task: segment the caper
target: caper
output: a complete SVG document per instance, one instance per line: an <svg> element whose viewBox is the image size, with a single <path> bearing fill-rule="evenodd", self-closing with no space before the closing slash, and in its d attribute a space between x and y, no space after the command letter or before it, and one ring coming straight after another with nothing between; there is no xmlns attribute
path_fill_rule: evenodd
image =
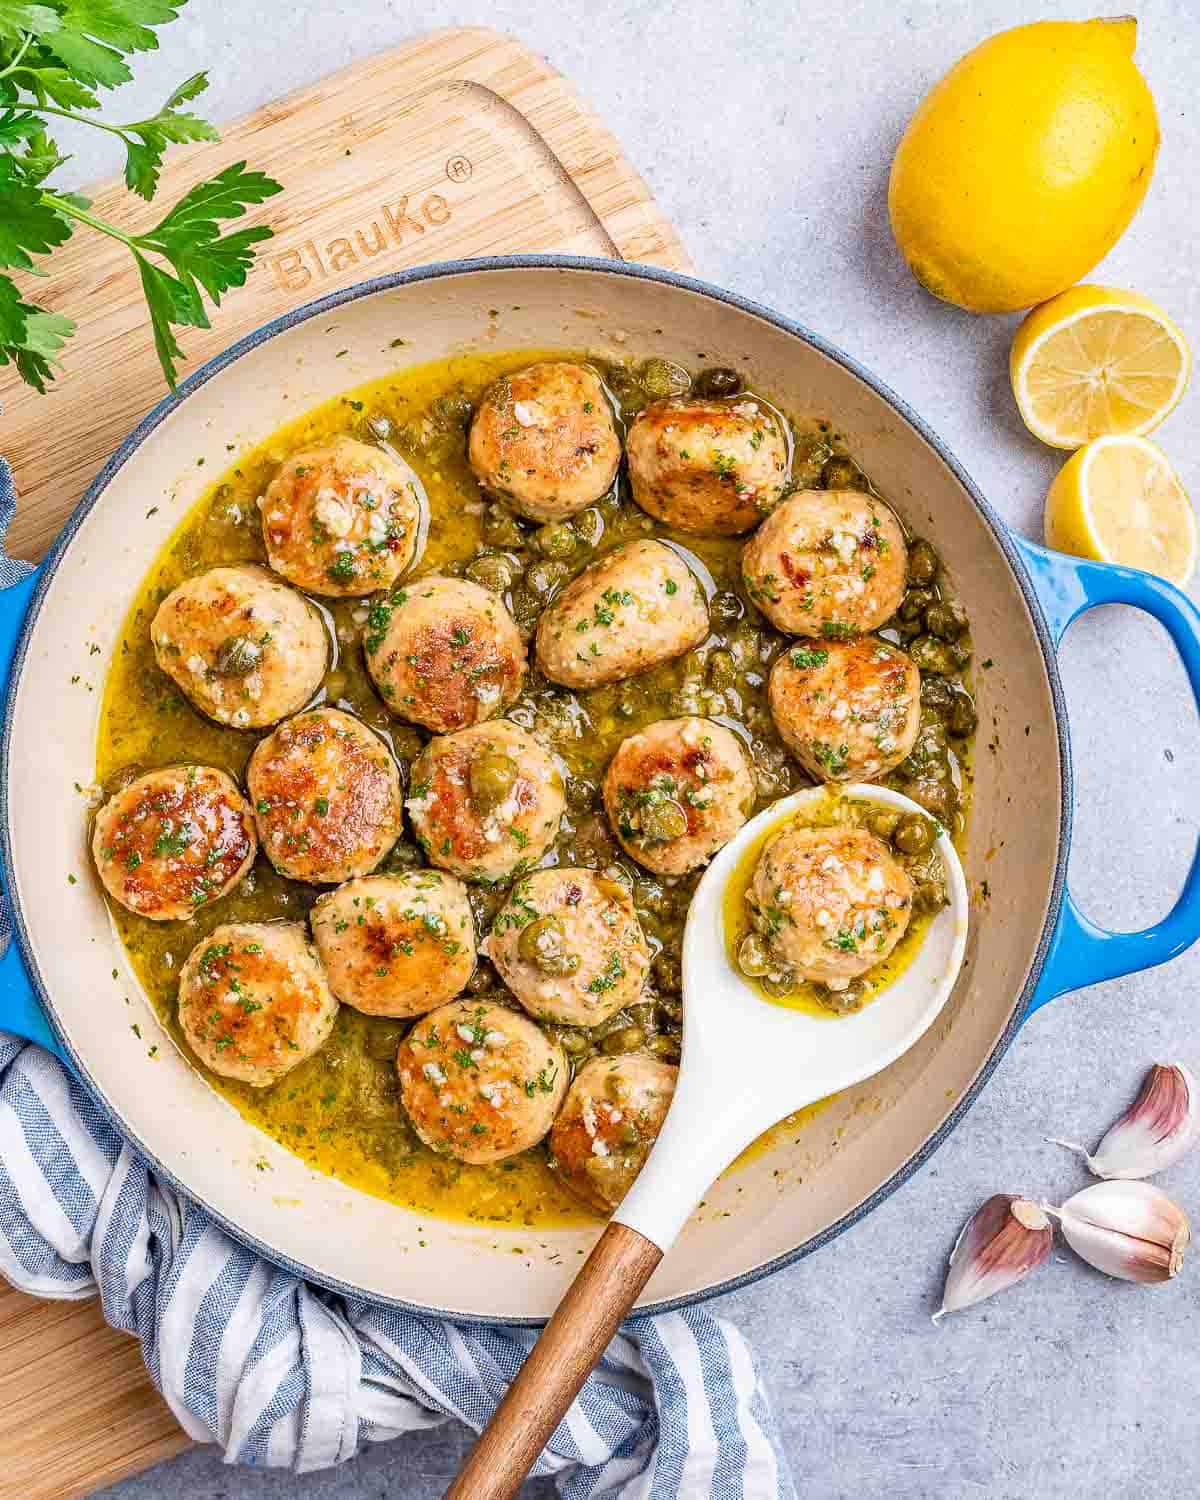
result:
<svg viewBox="0 0 1200 1500"><path fill-rule="evenodd" d="M639 1025L627 1025L606 1035L601 1042L601 1049L607 1055L612 1056L630 1052L642 1046L646 1039L645 1029Z"/></svg>
<svg viewBox="0 0 1200 1500"><path fill-rule="evenodd" d="M587 811L595 805L597 794L597 788L593 782L582 776L568 775L564 784L565 795L569 806L576 811Z"/></svg>
<svg viewBox="0 0 1200 1500"><path fill-rule="evenodd" d="M660 988L669 993L680 993L682 986L681 962L678 956L664 949L655 956L652 966L653 977Z"/></svg>
<svg viewBox="0 0 1200 1500"><path fill-rule="evenodd" d="M953 684L943 677L930 676L922 679L920 690L920 701L922 708L942 714L949 714L952 708L957 695Z"/></svg>
<svg viewBox="0 0 1200 1500"><path fill-rule="evenodd" d="M536 624L543 607L543 601L529 589L523 586L514 590L511 597L511 612L515 622L521 630L527 634L531 632Z"/></svg>
<svg viewBox="0 0 1200 1500"><path fill-rule="evenodd" d="M495 972L489 963L481 960L466 985L466 993L476 996L488 993L497 987L497 980Z"/></svg>
<svg viewBox="0 0 1200 1500"><path fill-rule="evenodd" d="M677 1063L680 1057L681 1049L679 1040L674 1037L663 1035L656 1035L649 1040L648 1049L652 1054L670 1063Z"/></svg>
<svg viewBox="0 0 1200 1500"><path fill-rule="evenodd" d="M390 850L383 867L385 871L390 872L415 868L423 864L423 856L420 848L404 839L400 839Z"/></svg>
<svg viewBox="0 0 1200 1500"><path fill-rule="evenodd" d="M716 628L735 624L742 619L745 613L745 606L737 594L731 591L722 591L715 594L710 602L709 608L710 618Z"/></svg>
<svg viewBox="0 0 1200 1500"><path fill-rule="evenodd" d="M660 997L658 1008L660 1029L665 1031L678 1029L682 1021L683 1009L681 998L674 998Z"/></svg>
<svg viewBox="0 0 1200 1500"><path fill-rule="evenodd" d="M861 487L863 478L862 472L851 459L834 454L825 464L822 470L821 478L823 487L830 490L856 489Z"/></svg>
<svg viewBox="0 0 1200 1500"><path fill-rule="evenodd" d="M797 981L794 975L787 971L764 975L760 980L761 987L771 996L775 998L782 998L795 993L797 986Z"/></svg>
<svg viewBox="0 0 1200 1500"><path fill-rule="evenodd" d="M822 986L817 988L817 997L820 1005L838 1015L850 1014L861 1009L866 999L865 987L859 984L852 983L839 990L834 990Z"/></svg>
<svg viewBox="0 0 1200 1500"><path fill-rule="evenodd" d="M736 665L731 654L724 650L715 650L710 653L707 663L707 677L709 685L714 691L724 691L733 686L736 678Z"/></svg>
<svg viewBox="0 0 1200 1500"><path fill-rule="evenodd" d="M901 643L906 645L922 634L924 627L922 620L918 617L912 620L904 620L898 615L889 622L889 627L896 631Z"/></svg>
<svg viewBox="0 0 1200 1500"><path fill-rule="evenodd" d="M919 670L945 676L954 675L959 669L959 665L949 643L939 640L928 634L917 636L909 648L909 654Z"/></svg>
<svg viewBox="0 0 1200 1500"><path fill-rule="evenodd" d="M623 366L611 366L607 372L606 383L617 400L623 415L629 416L635 413L645 404L646 393L634 372Z"/></svg>
<svg viewBox="0 0 1200 1500"><path fill-rule="evenodd" d="M406 1029L403 1025L387 1021L373 1021L368 1023L365 1046L368 1056L377 1061L394 1061Z"/></svg>
<svg viewBox="0 0 1200 1500"><path fill-rule="evenodd" d="M936 579L940 565L938 555L930 543L922 538L911 543L908 550L907 576L909 583L923 587L931 585Z"/></svg>
<svg viewBox="0 0 1200 1500"><path fill-rule="evenodd" d="M465 576L474 583L495 593L503 594L511 585L518 570L509 558L501 554L485 554L472 560L465 569Z"/></svg>
<svg viewBox="0 0 1200 1500"><path fill-rule="evenodd" d="M940 881L930 880L922 880L915 883L913 897L913 908L918 914L931 913L940 910L948 903L948 897L945 887Z"/></svg>
<svg viewBox="0 0 1200 1500"><path fill-rule="evenodd" d="M934 842L935 834L930 820L918 814L906 814L899 821L892 836L892 840L896 848L904 854L916 856L927 852Z"/></svg>
<svg viewBox="0 0 1200 1500"><path fill-rule="evenodd" d="M665 842L686 834L688 824L686 814L676 803L668 801L650 803L640 812L640 832L643 842Z"/></svg>
<svg viewBox="0 0 1200 1500"><path fill-rule="evenodd" d="M960 670L964 668L970 663L973 653L973 648L969 635L963 635L949 643L951 656Z"/></svg>
<svg viewBox="0 0 1200 1500"><path fill-rule="evenodd" d="M686 392L692 383L686 370L664 358L654 357L642 362L638 372L640 384L651 399L660 399Z"/></svg>
<svg viewBox="0 0 1200 1500"><path fill-rule="evenodd" d="M565 563L553 560L541 560L531 565L525 575L525 587L537 597L544 599L560 586L570 572Z"/></svg>
<svg viewBox="0 0 1200 1500"><path fill-rule="evenodd" d="M973 733L977 726L978 716L973 700L964 690L954 693L947 720L948 731L956 737L963 738Z"/></svg>
<svg viewBox="0 0 1200 1500"><path fill-rule="evenodd" d="M927 609L936 603L936 596L931 589L913 587L908 589L900 605L898 612L900 619L907 622L920 619Z"/></svg>
<svg viewBox="0 0 1200 1500"><path fill-rule="evenodd" d="M708 398L733 396L743 389L743 379L737 371L729 367L716 366L705 369L698 373L692 383L692 391L698 396Z"/></svg>
<svg viewBox="0 0 1200 1500"><path fill-rule="evenodd" d="M540 551L547 557L560 560L570 557L575 551L578 541L577 533L568 525L561 523L552 523L541 527L533 534L533 541Z"/></svg>
<svg viewBox="0 0 1200 1500"><path fill-rule="evenodd" d="M471 799L476 808L485 815L491 813L504 802L511 792L519 774L519 767L512 757L501 751L485 750L470 763L469 782Z"/></svg>
<svg viewBox="0 0 1200 1500"><path fill-rule="evenodd" d="M524 543L524 534L516 520L509 511L499 504L493 503L486 506L481 527L483 538L487 543L494 546L520 548Z"/></svg>
<svg viewBox="0 0 1200 1500"><path fill-rule="evenodd" d="M929 605L924 612L924 620L927 631L932 635L947 641L957 640L965 631L969 623L965 612L957 602L941 600Z"/></svg>
<svg viewBox="0 0 1200 1500"><path fill-rule="evenodd" d="M430 405L429 414L435 424L447 431L465 430L471 420L472 412L471 402L464 396L444 395L436 398Z"/></svg>
<svg viewBox="0 0 1200 1500"><path fill-rule="evenodd" d="M792 471L792 482L801 489L818 487L824 466L831 455L829 446L821 434L797 434L794 449Z"/></svg>
<svg viewBox="0 0 1200 1500"><path fill-rule="evenodd" d="M631 1148L641 1144L641 1136L639 1128L635 1121L624 1118L617 1127L616 1136L619 1143L626 1147Z"/></svg>
<svg viewBox="0 0 1200 1500"><path fill-rule="evenodd" d="M518 943L519 956L543 973L558 976L571 975L578 970L580 962L578 955L565 949L566 932L562 922L557 916L547 915L528 923L521 931Z"/></svg>
<svg viewBox="0 0 1200 1500"><path fill-rule="evenodd" d="M571 1056L579 1056L589 1049L589 1040L586 1034L578 1030L560 1030L558 1034L559 1041L566 1052Z"/></svg>
<svg viewBox="0 0 1200 1500"><path fill-rule="evenodd" d="M603 535L605 528L605 520L602 511L596 507L588 507L573 518L571 524L572 528L587 546L592 547L596 546Z"/></svg>
<svg viewBox="0 0 1200 1500"><path fill-rule="evenodd" d="M764 939L758 934L753 932L746 935L740 942L737 952L738 966L745 975L752 978L759 978L766 975L773 966L772 961Z"/></svg>
<svg viewBox="0 0 1200 1500"><path fill-rule="evenodd" d="M655 1004L651 1001L642 1001L627 1008L631 1021L641 1025L648 1030L652 1029L655 1015Z"/></svg>
<svg viewBox="0 0 1200 1500"><path fill-rule="evenodd" d="M883 808L873 811L869 816L867 821L869 830L877 836L884 839L890 839L894 833L901 819L901 814L895 810Z"/></svg>
<svg viewBox="0 0 1200 1500"><path fill-rule="evenodd" d="M950 825L957 807L957 792L952 781L932 778L922 778L909 784L906 789L909 796L945 825Z"/></svg>
<svg viewBox="0 0 1200 1500"><path fill-rule="evenodd" d="M236 635L227 638L222 642L216 654L215 669L219 675L231 677L244 677L249 675L260 665L262 658L262 647L248 635Z"/></svg>
<svg viewBox="0 0 1200 1500"><path fill-rule="evenodd" d="M634 891L635 906L639 912L645 912L655 916L664 916L669 912L671 904L670 893L657 881L650 879L637 879Z"/></svg>

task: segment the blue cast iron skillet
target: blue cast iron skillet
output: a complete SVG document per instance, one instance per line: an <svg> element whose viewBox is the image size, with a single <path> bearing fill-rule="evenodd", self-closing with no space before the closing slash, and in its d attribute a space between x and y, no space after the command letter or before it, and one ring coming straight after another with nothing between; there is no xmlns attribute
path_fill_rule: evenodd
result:
<svg viewBox="0 0 1200 1500"><path fill-rule="evenodd" d="M377 291L463 273L524 268L596 271L674 286L731 305L807 343L867 384L925 439L966 490L997 541L1022 592L1040 642L1059 726L1062 797L1059 855L1046 920L1024 991L1009 1023L957 1105L919 1151L856 1208L797 1249L736 1278L640 1311L660 1311L734 1290L822 1246L867 1214L923 1164L964 1116L1024 1022L1048 1001L1066 992L1158 965L1178 956L1200 937L1200 846L1178 900L1164 919L1136 933L1112 933L1091 922L1075 904L1065 881L1073 808L1073 785L1065 705L1055 651L1069 625L1085 611L1104 604L1127 604L1149 613L1166 628L1182 660L1196 701L1200 707L1200 612L1183 592L1145 572L1058 555L1009 532L953 455L914 411L859 363L796 322L740 296L677 273L604 259L530 255L442 263L372 279L294 310L245 337L198 370L148 414L94 479L43 563L31 576L0 592L0 688L5 706L0 762L0 876L11 864L8 788L13 691L25 663L43 595L83 518L102 501L107 484L159 424L197 389L254 348L295 324ZM41 987L20 903L12 904L14 937L0 961L0 1028L47 1046L84 1078L87 1066L73 1055L55 1016L52 1000ZM353 1295L356 1290L293 1263L290 1268ZM186 1191L139 1142L135 1142L165 1180ZM236 1224L221 1220L233 1235L248 1240ZM278 1253L251 1241L277 1261Z"/></svg>

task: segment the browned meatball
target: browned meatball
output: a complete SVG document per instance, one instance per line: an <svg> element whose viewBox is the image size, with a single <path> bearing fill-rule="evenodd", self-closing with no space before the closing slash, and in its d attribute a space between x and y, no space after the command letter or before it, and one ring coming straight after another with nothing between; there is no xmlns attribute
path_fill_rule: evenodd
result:
<svg viewBox="0 0 1200 1500"><path fill-rule="evenodd" d="M550 1128L567 1087L567 1063L562 1048L527 1017L490 1000L454 1000L419 1020L399 1048L397 1062L402 1102L416 1132L430 1148L470 1163L490 1163L518 1154L539 1142Z"/></svg>
<svg viewBox="0 0 1200 1500"><path fill-rule="evenodd" d="M537 863L555 838L565 804L562 778L552 758L528 733L509 721L498 720L431 740L413 766L408 808L417 837L432 863L472 881L496 882Z"/></svg>
<svg viewBox="0 0 1200 1500"><path fill-rule="evenodd" d="M191 951L180 974L178 1006L181 1026L197 1057L216 1073L262 1088L271 1085L322 1047L333 1027L338 1007L303 925L288 923L238 923L219 926Z"/></svg>
<svg viewBox="0 0 1200 1500"><path fill-rule="evenodd" d="M771 838L761 855L745 899L755 926L766 939L769 951L782 968L801 978L840 990L886 958L905 933L911 916L913 887L909 875L884 842L865 830L852 827L824 828L793 824Z"/></svg>
<svg viewBox="0 0 1200 1500"><path fill-rule="evenodd" d="M158 666L172 678L197 709L218 722L238 728L264 727L298 711L315 694L326 669L330 645L324 622L313 604L258 565L214 568L179 585L161 602L150 629Z"/></svg>
<svg viewBox="0 0 1200 1500"><path fill-rule="evenodd" d="M331 987L340 1000L367 1014L394 1017L421 1015L461 993L475 968L476 951L473 920L465 886L451 874L422 869L395 874L379 874L351 880L318 900L309 920Z"/></svg>
<svg viewBox="0 0 1200 1500"><path fill-rule="evenodd" d="M592 1058L577 1074L550 1135L551 1166L565 1185L593 1210L606 1215L616 1209L640 1171L670 1108L678 1074L678 1068L651 1057L635 1053L612 1059Z"/></svg>
<svg viewBox="0 0 1200 1500"><path fill-rule="evenodd" d="M800 640L777 659L769 679L770 709L780 736L810 775L825 781L875 780L906 758L915 742L920 720L920 675L908 654L874 636L863 636L845 642Z"/></svg>
<svg viewBox="0 0 1200 1500"><path fill-rule="evenodd" d="M752 771L740 742L728 728L702 717L659 721L622 742L610 764L604 781L604 799L608 818L623 848L640 863L659 874L680 875L704 863L739 830L753 806L756 792Z"/></svg>
<svg viewBox="0 0 1200 1500"><path fill-rule="evenodd" d="M597 373L585 366L564 362L543 362L497 380L485 394L475 414L469 436L469 462L482 486L505 499L519 514L540 522L566 519L595 502L610 489L622 454L610 409Z"/></svg>
<svg viewBox="0 0 1200 1500"><path fill-rule="evenodd" d="M403 826L399 773L386 744L355 717L338 710L319 708L290 719L258 744L247 767L247 782L263 850L280 873L301 882L334 884L373 871L395 843Z"/></svg>
<svg viewBox="0 0 1200 1500"><path fill-rule="evenodd" d="M579 1026L596 1026L639 998L650 963L650 951L628 891L622 884L584 869L561 868L534 871L515 884L506 903L496 915L485 949L506 985L534 1018Z"/></svg>
<svg viewBox="0 0 1200 1500"><path fill-rule="evenodd" d="M629 677L686 652L704 640L709 632L708 610L701 585L679 555L663 543L647 540L621 546L586 568L542 613L536 636L536 655L543 673L553 681L574 688L588 688Z"/></svg>
<svg viewBox="0 0 1200 1500"><path fill-rule="evenodd" d="M298 586L314 594L339 597L363 595L391 587L415 559L422 509L422 492L415 472L400 458L344 435L325 446L296 453L283 464L259 501L265 545L271 567Z"/></svg>
<svg viewBox="0 0 1200 1500"><path fill-rule="evenodd" d="M638 413L629 430L626 446L632 491L636 503L649 514L678 530L713 535L737 535L755 526L782 498L788 476L788 444L775 415L751 397L742 396L730 400L675 398L653 402Z"/></svg>
<svg viewBox="0 0 1200 1500"><path fill-rule="evenodd" d="M518 628L502 602L494 594L470 581L447 577L427 577L392 595L390 602L372 608L365 644L367 666L380 693L393 715L420 724L438 734L458 730L497 716L518 697L525 674L526 652Z"/></svg>
<svg viewBox="0 0 1200 1500"><path fill-rule="evenodd" d="M894 614L904 595L907 563L906 545L898 520L883 502L865 492L806 490L785 500L750 539L743 552L742 569L745 587L756 605L780 631L835 640L875 630Z"/></svg>
<svg viewBox="0 0 1200 1500"><path fill-rule="evenodd" d="M157 921L184 919L228 893L250 869L258 849L251 810L232 779L221 770L200 766L184 766L149 772L112 796L97 813L92 844L94 858L102 881L112 898L131 911Z"/></svg>

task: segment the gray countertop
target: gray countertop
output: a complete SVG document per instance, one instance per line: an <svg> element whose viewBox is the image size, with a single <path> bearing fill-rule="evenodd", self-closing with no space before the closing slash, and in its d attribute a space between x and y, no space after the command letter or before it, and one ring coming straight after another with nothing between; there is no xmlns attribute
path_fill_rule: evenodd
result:
<svg viewBox="0 0 1200 1500"><path fill-rule="evenodd" d="M466 0L435 15L412 0L264 0L252 7L193 0L126 93L152 102L198 66L213 70L205 111L218 121L435 24L477 22L521 36L568 76L616 133L687 243L700 274L796 316L865 362L930 421L1015 529L1040 536L1041 499L1060 458L1025 434L1008 391L1007 352L1015 318L977 318L931 300L909 278L886 228L885 179L896 139L922 92L961 54L989 33L1026 19L1078 16L1079 6L1006 0L849 0L845 3L565 0L535 8L501 0ZM1194 1495L1200 1492L1196 1392L1200 1385L1200 1311L1193 1268L1165 1289L1114 1284L1062 1253L1031 1283L935 1329L929 1322L946 1255L963 1218L996 1189L1065 1193L1085 1181L1068 1155L1044 1142L1045 1134L1094 1136L1124 1105L1151 1059L1199 1060L1200 948L1166 968L1062 998L1026 1027L974 1108L927 1168L829 1249L712 1306L747 1331L764 1369L801 1493L813 1500L930 1497ZM1079 781L1071 882L1086 911L1113 926L1134 927L1162 913L1183 878L1200 820L1200 737L1182 673L1158 627L1125 611L1096 611L1071 632L1062 653ZM1137 58L1155 93L1164 139L1151 192L1128 233L1092 278L1141 290L1169 309L1200 349L1198 286L1200 15L1193 0L1143 0ZM468 1441L464 1429L448 1428L381 1446L340 1471L303 1477L225 1469L212 1449L198 1450L105 1492L113 1500L440 1495ZM1200 494L1200 384L1157 435L1191 489ZM1200 1210L1200 1152L1162 1178L1184 1205ZM117 165L88 142L79 146L80 178Z"/></svg>

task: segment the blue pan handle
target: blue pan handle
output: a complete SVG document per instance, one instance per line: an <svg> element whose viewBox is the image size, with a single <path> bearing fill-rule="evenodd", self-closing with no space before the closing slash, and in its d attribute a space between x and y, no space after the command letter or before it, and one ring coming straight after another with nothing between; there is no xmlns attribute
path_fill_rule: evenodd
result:
<svg viewBox="0 0 1200 1500"><path fill-rule="evenodd" d="M1014 541L1023 560L1057 646L1069 625L1082 613L1101 604L1127 604L1145 611L1164 624L1180 656L1200 709L1200 612L1188 597L1172 585L1141 571L1065 556L1014 536ZM1068 889L1037 987L1028 1005L1027 1016L1060 994L1161 964L1181 954L1200 937L1200 844L1184 886L1173 908L1163 920L1137 933L1111 933L1092 922L1079 910Z"/></svg>
<svg viewBox="0 0 1200 1500"><path fill-rule="evenodd" d="M32 982L23 964L17 940L13 935L0 961L0 1029L36 1042L62 1057L63 1053L37 1000ZM28 608L40 575L40 568L13 585L0 590L0 704L6 703L9 676L14 654ZM7 885L7 872L0 861L0 884Z"/></svg>

